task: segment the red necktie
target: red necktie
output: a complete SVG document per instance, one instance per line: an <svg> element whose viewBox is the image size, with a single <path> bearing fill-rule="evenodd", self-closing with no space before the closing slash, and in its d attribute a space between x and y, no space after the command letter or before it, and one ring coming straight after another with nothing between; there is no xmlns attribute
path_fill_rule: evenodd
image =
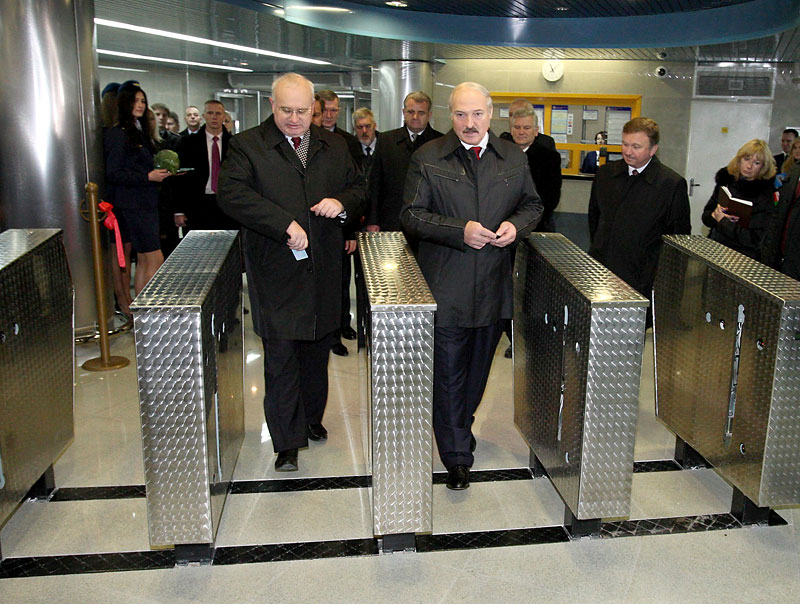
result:
<svg viewBox="0 0 800 604"><path fill-rule="evenodd" d="M212 191L217 192L218 176L221 163L220 149L218 143L219 137L215 135L212 139L211 164L211 185Z"/></svg>
<svg viewBox="0 0 800 604"><path fill-rule="evenodd" d="M471 147L471 149L474 153L476 157L476 159L480 160L481 156L480 155L481 151L481 147L479 146L475 146Z"/></svg>
<svg viewBox="0 0 800 604"><path fill-rule="evenodd" d="M299 147L301 143L302 139L301 137L292 137L292 142L295 150L297 150Z"/></svg>

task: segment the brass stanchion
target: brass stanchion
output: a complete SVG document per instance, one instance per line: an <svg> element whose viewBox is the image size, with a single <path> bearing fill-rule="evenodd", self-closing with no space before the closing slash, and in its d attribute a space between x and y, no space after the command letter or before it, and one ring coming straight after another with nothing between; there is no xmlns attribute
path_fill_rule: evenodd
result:
<svg viewBox="0 0 800 604"><path fill-rule="evenodd" d="M101 357L90 359L82 364L83 368L90 371L103 371L124 368L129 364L129 360L124 357L110 355L108 334L106 322L107 312L105 293L106 288L100 241L100 219L98 213L98 185L90 181L85 187L89 216L91 237L97 313L98 319L99 340Z"/></svg>

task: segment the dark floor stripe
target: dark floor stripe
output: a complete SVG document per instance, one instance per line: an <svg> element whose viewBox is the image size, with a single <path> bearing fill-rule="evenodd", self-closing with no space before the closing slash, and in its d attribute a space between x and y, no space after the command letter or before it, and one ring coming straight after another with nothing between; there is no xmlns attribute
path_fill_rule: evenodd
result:
<svg viewBox="0 0 800 604"><path fill-rule="evenodd" d="M310 491L339 489L366 488L372 486L372 477L368 475L355 475L351 476L306 478L236 481L232 483L230 493L237 494L269 493L280 492Z"/></svg>
<svg viewBox="0 0 800 604"><path fill-rule="evenodd" d="M11 558L0 561L0 579L76 574L162 569L175 567L175 558L173 550L149 551ZM218 547L214 555L213 565L229 565L315 559L371 556L379 554L377 538L330 541L302 542L295 543ZM425 535L416 536L417 553L470 549L478 549L569 542L569 536L563 526L546 527ZM636 536L645 536L740 529L744 526L731 513L602 523L599 537L606 539ZM788 523L773 510L768 521L768 526L784 526Z"/></svg>
<svg viewBox="0 0 800 604"><path fill-rule="evenodd" d="M282 479L246 480L232 482L230 493L235 494L252 494L361 488L368 488L372 486L372 475L352 475L348 476ZM145 485L121 485L115 486L81 487L65 487L57 488L48 500L55 502L141 498L145 497ZM510 469L475 470L470 473L471 483L531 480L532 476L529 468L508 468ZM674 471L679 471L683 469L675 460L634 461L634 474L643 473ZM432 477L433 484L445 484L447 472L433 472Z"/></svg>

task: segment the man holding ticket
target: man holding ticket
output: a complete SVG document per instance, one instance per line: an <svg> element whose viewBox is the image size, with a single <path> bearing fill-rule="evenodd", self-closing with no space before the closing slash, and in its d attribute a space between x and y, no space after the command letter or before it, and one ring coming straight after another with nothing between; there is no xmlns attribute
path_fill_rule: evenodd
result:
<svg viewBox="0 0 800 604"><path fill-rule="evenodd" d="M271 100L273 115L262 124L233 137L219 177L218 201L221 209L243 226L243 244L254 328L264 345L265 396L264 401L265 416L277 456L275 471L294 471L298 469L298 449L308 445L308 439L325 440L328 434L322 424L328 392L327 364L334 331L340 326L342 251L344 244L342 227L348 218L362 215L365 203L364 181L341 137L311 124L314 101L313 83L298 74L287 73L274 80Z"/></svg>

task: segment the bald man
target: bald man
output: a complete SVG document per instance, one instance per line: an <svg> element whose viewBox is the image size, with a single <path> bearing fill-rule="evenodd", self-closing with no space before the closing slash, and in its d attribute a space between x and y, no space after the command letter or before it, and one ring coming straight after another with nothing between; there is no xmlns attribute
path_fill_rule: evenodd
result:
<svg viewBox="0 0 800 604"><path fill-rule="evenodd" d="M243 244L254 327L263 342L265 382L264 410L276 455L275 470L281 472L298 470L298 449L308 445L308 439L319 441L328 439L322 423L328 392L327 364L333 335L340 323L342 252L344 241L342 230L349 217L359 217L363 211L365 194L363 178L341 137L311 124L314 102L313 84L301 75L288 72L275 80L270 100L273 113L264 123L233 137L219 178L218 201L221 209L243 226Z"/></svg>

